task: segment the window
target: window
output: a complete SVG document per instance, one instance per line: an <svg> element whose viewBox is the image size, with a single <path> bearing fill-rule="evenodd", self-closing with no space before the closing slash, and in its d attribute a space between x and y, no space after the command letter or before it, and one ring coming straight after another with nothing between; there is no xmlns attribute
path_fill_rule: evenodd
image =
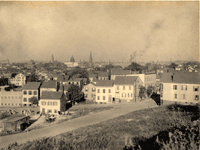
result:
<svg viewBox="0 0 200 150"><path fill-rule="evenodd" d="M12 99L14 99L14 96L12 96Z"/></svg>
<svg viewBox="0 0 200 150"><path fill-rule="evenodd" d="M91 94L91 98L93 98L93 94Z"/></svg>
<svg viewBox="0 0 200 150"><path fill-rule="evenodd" d="M3 96L1 96L1 99L3 99Z"/></svg>
<svg viewBox="0 0 200 150"><path fill-rule="evenodd" d="M26 104L23 105L26 106Z"/></svg>
<svg viewBox="0 0 200 150"><path fill-rule="evenodd" d="M46 105L46 101L45 103L43 100L42 105Z"/></svg>
<svg viewBox="0 0 200 150"><path fill-rule="evenodd" d="M88 90L88 88L85 88L86 93Z"/></svg>
<svg viewBox="0 0 200 150"><path fill-rule="evenodd" d="M85 94L85 98L87 98L88 94Z"/></svg>
<svg viewBox="0 0 200 150"><path fill-rule="evenodd" d="M32 95L32 91L29 91L29 95Z"/></svg>
<svg viewBox="0 0 200 150"><path fill-rule="evenodd" d="M111 89L109 89L108 92L111 93Z"/></svg>
<svg viewBox="0 0 200 150"><path fill-rule="evenodd" d="M15 105L17 106L17 102Z"/></svg>
<svg viewBox="0 0 200 150"><path fill-rule="evenodd" d="M0 104L3 106L3 103Z"/></svg>
<svg viewBox="0 0 200 150"><path fill-rule="evenodd" d="M176 95L175 93L174 98L177 99L177 94Z"/></svg>
<svg viewBox="0 0 200 150"><path fill-rule="evenodd" d="M187 91L187 86L186 85L182 85L181 88L181 90Z"/></svg>
<svg viewBox="0 0 200 150"><path fill-rule="evenodd" d="M10 105L10 103L7 104Z"/></svg>
<svg viewBox="0 0 200 150"><path fill-rule="evenodd" d="M10 96L8 96L8 99L10 99Z"/></svg>
<svg viewBox="0 0 200 150"><path fill-rule="evenodd" d="M131 90L131 86L129 86L129 90Z"/></svg>
<svg viewBox="0 0 200 150"><path fill-rule="evenodd" d="M6 97L5 95L4 99L8 98Z"/></svg>
<svg viewBox="0 0 200 150"><path fill-rule="evenodd" d="M54 112L55 113L59 112L55 109Z"/></svg>
<svg viewBox="0 0 200 150"><path fill-rule="evenodd" d="M100 93L100 89L98 89L98 93Z"/></svg>
<svg viewBox="0 0 200 150"><path fill-rule="evenodd" d="M23 98L25 99L22 101L27 102L27 98Z"/></svg>
<svg viewBox="0 0 200 150"><path fill-rule="evenodd" d="M126 97L126 93L122 93L122 97Z"/></svg>
<svg viewBox="0 0 200 150"><path fill-rule="evenodd" d="M100 100L100 96L99 97L98 95L97 100Z"/></svg>
<svg viewBox="0 0 200 150"><path fill-rule="evenodd" d="M117 90L119 90L119 86L117 86Z"/></svg>
<svg viewBox="0 0 200 150"><path fill-rule="evenodd" d="M92 91L95 92L97 90L94 88L92 88Z"/></svg>
<svg viewBox="0 0 200 150"><path fill-rule="evenodd" d="M37 95L37 91L34 91L34 95Z"/></svg>
<svg viewBox="0 0 200 150"><path fill-rule="evenodd" d="M199 101L197 100L199 100L199 95L195 95L195 100Z"/></svg>
<svg viewBox="0 0 200 150"><path fill-rule="evenodd" d="M125 86L123 86L123 90L125 90Z"/></svg>
<svg viewBox="0 0 200 150"><path fill-rule="evenodd" d="M7 105L7 103L4 104Z"/></svg>
<svg viewBox="0 0 200 150"><path fill-rule="evenodd" d="M32 98L28 98L28 102L30 102L30 99Z"/></svg>
<svg viewBox="0 0 200 150"><path fill-rule="evenodd" d="M177 90L177 85L173 85L173 89L176 90Z"/></svg>
<svg viewBox="0 0 200 150"><path fill-rule="evenodd" d="M52 105L52 102L48 102L48 105Z"/></svg>
<svg viewBox="0 0 200 150"><path fill-rule="evenodd" d="M183 99L185 99L185 94L181 95L183 96Z"/></svg>
<svg viewBox="0 0 200 150"><path fill-rule="evenodd" d="M27 91L24 91L24 95L27 95Z"/></svg>
<svg viewBox="0 0 200 150"><path fill-rule="evenodd" d="M103 89L103 93L105 93L105 89Z"/></svg>
<svg viewBox="0 0 200 150"><path fill-rule="evenodd" d="M50 109L49 108L48 113L52 113L52 110Z"/></svg>
<svg viewBox="0 0 200 150"><path fill-rule="evenodd" d="M31 104L28 105L31 106Z"/></svg>
<svg viewBox="0 0 200 150"><path fill-rule="evenodd" d="M105 96L103 96L103 100L105 100Z"/></svg>
<svg viewBox="0 0 200 150"><path fill-rule="evenodd" d="M53 102L53 105L57 105L57 102Z"/></svg>
<svg viewBox="0 0 200 150"><path fill-rule="evenodd" d="M193 86L193 91L199 91L199 86Z"/></svg>

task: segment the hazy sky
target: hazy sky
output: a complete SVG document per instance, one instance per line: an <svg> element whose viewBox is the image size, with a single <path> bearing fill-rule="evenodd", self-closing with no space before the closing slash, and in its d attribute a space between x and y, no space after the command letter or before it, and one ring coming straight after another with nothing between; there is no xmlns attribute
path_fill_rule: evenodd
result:
<svg viewBox="0 0 200 150"><path fill-rule="evenodd" d="M94 61L125 61L129 61L131 54L135 54L136 61L156 61L176 60L199 60L199 41L198 37L199 33L199 22L198 2L0 2L0 59L9 59L11 62L16 61L25 61L30 59L48 61L53 53L55 60L68 61L73 54L76 61L83 60L89 61L89 53L92 52Z"/></svg>

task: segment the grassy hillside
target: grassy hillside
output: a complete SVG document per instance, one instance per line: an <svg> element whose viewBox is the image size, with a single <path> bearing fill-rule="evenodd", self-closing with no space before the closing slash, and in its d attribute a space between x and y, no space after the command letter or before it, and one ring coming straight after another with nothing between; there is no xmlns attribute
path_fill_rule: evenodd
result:
<svg viewBox="0 0 200 150"><path fill-rule="evenodd" d="M125 145L125 138L128 136L133 144L134 149L138 149L147 150L152 149L156 150L161 149L182 149L192 149L197 150L199 146L200 142L199 133L199 123L192 121L199 119L199 110L197 106L186 106L174 105L167 107L160 107L153 109L147 109L133 112L123 116L113 119L94 125L82 128L53 137L46 138L40 139L23 144L19 145L15 143L6 148L10 150L16 149L25 150L85 150L83 149L92 150L122 150Z"/></svg>

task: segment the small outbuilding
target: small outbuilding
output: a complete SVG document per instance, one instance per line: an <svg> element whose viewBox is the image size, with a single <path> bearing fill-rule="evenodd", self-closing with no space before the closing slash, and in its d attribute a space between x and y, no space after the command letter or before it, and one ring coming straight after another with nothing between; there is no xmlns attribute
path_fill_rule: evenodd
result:
<svg viewBox="0 0 200 150"><path fill-rule="evenodd" d="M3 131L9 131L13 132L14 131L18 131L25 130L25 129L29 124L29 122L30 116L20 115L14 115L6 119L3 123Z"/></svg>

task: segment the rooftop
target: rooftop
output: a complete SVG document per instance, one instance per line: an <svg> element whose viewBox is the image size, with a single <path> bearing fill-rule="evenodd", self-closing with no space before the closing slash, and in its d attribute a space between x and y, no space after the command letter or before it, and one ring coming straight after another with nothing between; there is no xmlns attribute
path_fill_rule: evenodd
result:
<svg viewBox="0 0 200 150"><path fill-rule="evenodd" d="M23 89L33 90L38 89L41 83L42 82L26 82L28 83L24 85L22 89L25 90Z"/></svg>
<svg viewBox="0 0 200 150"><path fill-rule="evenodd" d="M63 93L64 92L54 92L50 91L52 92L47 91L43 91L45 92L42 92L42 95L40 99L60 99L62 97Z"/></svg>
<svg viewBox="0 0 200 150"><path fill-rule="evenodd" d="M41 88L56 88L56 82L54 81L49 81L47 82L43 82L41 86Z"/></svg>
<svg viewBox="0 0 200 150"><path fill-rule="evenodd" d="M95 87L96 86L113 86L114 82L113 80L99 80L101 81L96 81Z"/></svg>
<svg viewBox="0 0 200 150"><path fill-rule="evenodd" d="M200 84L200 73L188 72L175 72L173 73L164 73L161 79L160 78L160 82L167 83L178 83L193 84Z"/></svg>
<svg viewBox="0 0 200 150"><path fill-rule="evenodd" d="M115 84L118 85L133 85L138 77L139 76L116 76L115 80Z"/></svg>
<svg viewBox="0 0 200 150"><path fill-rule="evenodd" d="M3 122L14 122L22 119L26 117L30 117L29 116L21 115L13 115L9 117Z"/></svg>

